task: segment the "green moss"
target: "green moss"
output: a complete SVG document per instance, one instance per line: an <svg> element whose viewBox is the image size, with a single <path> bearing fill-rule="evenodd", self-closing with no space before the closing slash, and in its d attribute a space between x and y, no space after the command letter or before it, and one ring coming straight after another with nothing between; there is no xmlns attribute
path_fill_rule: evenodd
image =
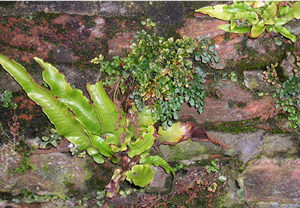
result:
<svg viewBox="0 0 300 208"><path fill-rule="evenodd" d="M15 169L15 172L19 174L22 174L27 171L33 169L33 167L31 163L30 162L30 157L26 156L23 156L21 160L21 162L20 166Z"/></svg>
<svg viewBox="0 0 300 208"><path fill-rule="evenodd" d="M237 156L233 156L229 159L231 160L225 160L222 162L222 166L225 167L225 173L226 175L230 175L236 178L238 178L239 175L243 173L247 166L248 165L244 163L240 160L239 160Z"/></svg>
<svg viewBox="0 0 300 208"><path fill-rule="evenodd" d="M96 22L94 20L95 16L85 16L84 19L84 23L85 27L91 28L96 26Z"/></svg>
<svg viewBox="0 0 300 208"><path fill-rule="evenodd" d="M222 174L228 176L233 179L240 178L241 174L244 172L247 167L247 164L245 164L241 161L239 160L237 156L233 156L228 160L223 160L222 163ZM249 207L242 202L235 202L232 198L231 193L230 193L225 189L221 194L221 195L216 198L213 202L213 203L212 207L219 208L240 208Z"/></svg>
<svg viewBox="0 0 300 208"><path fill-rule="evenodd" d="M187 207L192 208L207 208L209 198L208 200L208 198L206 194L206 191L202 191L204 192L198 192L197 194L197 198L196 198L187 205ZM189 194L177 194L173 196L169 202L171 204L174 206L174 205L177 207L186 205L185 201L189 200Z"/></svg>
<svg viewBox="0 0 300 208"><path fill-rule="evenodd" d="M68 28L63 26L59 24L54 24L53 27L56 28L56 34L67 34L68 32Z"/></svg>
<svg viewBox="0 0 300 208"><path fill-rule="evenodd" d="M228 133L237 134L247 132L254 132L256 128L255 125L257 122L253 119L254 120L240 121L229 122L217 123L205 123L204 125L205 129L209 131L210 130L224 132Z"/></svg>
<svg viewBox="0 0 300 208"><path fill-rule="evenodd" d="M51 23L52 20L60 16L62 14L56 13L51 13L40 12L33 14L33 18L36 22L37 20L37 23L42 23L43 20L45 20L49 23Z"/></svg>
<svg viewBox="0 0 300 208"><path fill-rule="evenodd" d="M8 19L4 19L4 18L0 20L0 24L4 24L3 25L8 23L9 22ZM3 31L0 31L0 35L2 32Z"/></svg>
<svg viewBox="0 0 300 208"><path fill-rule="evenodd" d="M211 151L218 151L216 150L211 150L215 148L215 146L211 147L210 145L208 146L204 144L196 142L189 140L186 141L182 142L174 146L166 145L160 145L159 148L162 153L161 157L162 156L165 160L169 162L173 162L183 160L187 160L191 158L200 156L200 155L209 153Z"/></svg>
<svg viewBox="0 0 300 208"><path fill-rule="evenodd" d="M14 46L11 45L7 43L2 40L0 40L0 45L5 46L18 51L23 51L31 53L35 51L34 49L30 48L22 48Z"/></svg>
<svg viewBox="0 0 300 208"><path fill-rule="evenodd" d="M22 156L19 167L18 167L14 170L10 170L9 169L10 173L15 173L22 174L29 170L36 168L31 164L30 159L30 155L31 149L27 143L26 143L22 140L20 140L16 146L15 149L15 151L21 153L22 155Z"/></svg>
<svg viewBox="0 0 300 208"><path fill-rule="evenodd" d="M176 30L184 25L184 23L183 22L179 22L175 24L162 25L164 24L157 24L156 29L157 30L159 35L165 37L169 38L173 37L175 39L179 39L181 38L179 34L179 33L176 32Z"/></svg>
<svg viewBox="0 0 300 208"><path fill-rule="evenodd" d="M14 1L0 1L0 7L7 8L11 8L15 6L16 2Z"/></svg>
<svg viewBox="0 0 300 208"><path fill-rule="evenodd" d="M43 164L41 168L43 170L41 171L47 172L51 169L50 168L49 164Z"/></svg>
<svg viewBox="0 0 300 208"><path fill-rule="evenodd" d="M21 29L21 31L25 32L23 33L28 33L30 30L29 26L23 24L18 22L14 22L13 27L16 28L16 27Z"/></svg>
<svg viewBox="0 0 300 208"><path fill-rule="evenodd" d="M5 192L0 192L0 199L3 200L11 201L14 197L12 194L13 193Z"/></svg>
<svg viewBox="0 0 300 208"><path fill-rule="evenodd" d="M247 46L247 42L245 42L249 39L244 39L242 42L242 46L238 51L242 54L248 54L248 58L242 59L241 60L237 62L233 60L230 60L227 65L228 67L234 69L232 70L237 71L238 74L242 76L244 71L261 70L265 70L268 65L278 62L279 64L286 56L286 52L288 51L292 51L296 50L294 44L284 44L278 49L274 51L270 50L267 51L267 55L259 53L258 52L258 51L253 49L253 48ZM257 39L260 41L261 45L265 47L271 48L274 46L272 46L274 41L272 38L268 39L262 38Z"/></svg>
<svg viewBox="0 0 300 208"><path fill-rule="evenodd" d="M267 63L263 60L258 59L256 60L242 59L238 62L237 62L233 60L229 60L227 64L227 67L235 71L239 76L243 76L243 71L264 70L262 69L265 69L268 64L268 63L272 63L270 62ZM251 57L253 56L249 54L250 58Z"/></svg>
<svg viewBox="0 0 300 208"><path fill-rule="evenodd" d="M72 179L68 178L67 177L63 183L65 187L67 190L67 196L72 197L70 198L80 195L80 190L76 189L75 184Z"/></svg>
<svg viewBox="0 0 300 208"><path fill-rule="evenodd" d="M110 17L106 18L106 25L108 26L106 30L107 38L106 40L112 39L116 34L122 32L139 30L142 27L141 20L133 18L128 18L120 16L113 16L115 17ZM125 23L136 21L136 22L137 23L129 25L128 23L125 27L120 27L121 22L127 22Z"/></svg>
<svg viewBox="0 0 300 208"><path fill-rule="evenodd" d="M234 103L230 98L228 101L228 107L230 108L234 108Z"/></svg>
<svg viewBox="0 0 300 208"><path fill-rule="evenodd" d="M87 187L89 192L93 190L101 190L105 188L105 187L109 182L111 178L113 173L113 169L109 167L103 168L102 167L100 172L99 173L99 169L96 169L93 161L89 160L85 166L85 170L87 177L84 179L86 187Z"/></svg>
<svg viewBox="0 0 300 208"><path fill-rule="evenodd" d="M21 153L25 155L28 155L29 154L31 150L29 145L24 141L23 140L19 140L19 141L14 150L17 152Z"/></svg>
<svg viewBox="0 0 300 208"><path fill-rule="evenodd" d="M241 102L237 102L239 103L236 103L236 106L240 108L244 108L246 105L246 103Z"/></svg>

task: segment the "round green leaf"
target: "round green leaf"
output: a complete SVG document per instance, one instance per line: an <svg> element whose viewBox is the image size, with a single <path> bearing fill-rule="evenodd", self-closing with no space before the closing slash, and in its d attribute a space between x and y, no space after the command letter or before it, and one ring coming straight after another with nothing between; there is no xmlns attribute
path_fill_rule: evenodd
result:
<svg viewBox="0 0 300 208"><path fill-rule="evenodd" d="M154 177L154 172L151 166L149 165L134 165L131 170L126 172L127 176L126 180L130 181L129 182L141 187L144 187L151 183Z"/></svg>

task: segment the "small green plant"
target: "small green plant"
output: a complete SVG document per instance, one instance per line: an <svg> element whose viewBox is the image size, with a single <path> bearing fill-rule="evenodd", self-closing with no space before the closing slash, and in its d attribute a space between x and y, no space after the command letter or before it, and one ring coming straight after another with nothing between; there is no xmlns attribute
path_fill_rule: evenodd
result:
<svg viewBox="0 0 300 208"><path fill-rule="evenodd" d="M270 32L274 32L279 33L285 37L295 42L297 37L289 31L284 25L290 21L294 19L300 19L300 2L288 3L284 6L278 1L234 1L232 5L222 4L200 8L195 12L200 12L222 20L229 21L229 24L221 25L220 24L219 28L227 32L240 33L246 33L250 32L250 38L257 38L262 35L265 31Z"/></svg>
<svg viewBox="0 0 300 208"><path fill-rule="evenodd" d="M290 125L293 128L299 128L300 126L300 79L299 75L294 77L290 77L283 83L281 88L276 90L276 91L273 95L274 98L277 98L275 102L276 102L276 108L282 108L288 115L288 120L291 122Z"/></svg>
<svg viewBox="0 0 300 208"><path fill-rule="evenodd" d="M14 170L11 171L14 173L22 174L25 173L27 171L32 169L33 167L32 162L31 164L30 157L31 149L29 145L25 142L23 140L19 140L18 144L16 145L14 150L22 154L22 158L21 158L19 166Z"/></svg>
<svg viewBox="0 0 300 208"><path fill-rule="evenodd" d="M109 62L104 60L102 54L91 62L100 65L100 71L109 76L104 82L105 85L114 86L119 86L122 94L129 94L129 98L134 102L140 112L146 106L151 106L155 113L156 118L161 122L164 129L172 125L172 121L178 119L177 111L180 110L183 103L187 102L193 107L197 108L200 114L203 110L204 100L205 95L204 90L205 75L201 68L206 64L212 62L218 62L218 57L214 46L210 40L199 37L198 42L191 38L185 37L181 39L166 38L151 34L145 31L140 31L133 41L131 48L132 50L127 56L123 58L116 56Z"/></svg>
<svg viewBox="0 0 300 208"><path fill-rule="evenodd" d="M238 78L235 72L232 72L228 75L230 79L232 82L237 82L238 80Z"/></svg>
<svg viewBox="0 0 300 208"><path fill-rule="evenodd" d="M278 84L279 82L279 78L277 74L276 68L278 65L278 63L274 63L276 64L271 64L271 66L267 66L267 71L263 71L264 79L269 83L273 85Z"/></svg>
<svg viewBox="0 0 300 208"><path fill-rule="evenodd" d="M184 165L181 163L176 163L176 164L174 168L174 169L176 172L182 169L183 169Z"/></svg>
<svg viewBox="0 0 300 208"><path fill-rule="evenodd" d="M22 189L20 192L21 195L25 201L29 203L40 202L48 202L52 200L58 199L60 197L53 195L39 195L30 191L26 189Z"/></svg>
<svg viewBox="0 0 300 208"><path fill-rule="evenodd" d="M207 172L209 173L213 172L217 173L221 170L220 169L216 161L215 160L211 160L213 161L210 161L210 165L206 165L205 167Z"/></svg>
<svg viewBox="0 0 300 208"><path fill-rule="evenodd" d="M84 151L80 151L78 146L71 144L74 146L70 148L70 150L71 154L79 158L85 158L86 156L86 152Z"/></svg>
<svg viewBox="0 0 300 208"><path fill-rule="evenodd" d="M57 147L62 138L61 136L57 135L57 133L55 129L50 129L50 135L48 136L44 136L41 138L41 142L39 146L41 148L45 148L49 146L50 145L55 146L53 147Z"/></svg>
<svg viewBox="0 0 300 208"><path fill-rule="evenodd" d="M239 199L239 202L240 204L244 202L244 190L243 189L239 189L239 191L238 189L236 193Z"/></svg>
<svg viewBox="0 0 300 208"><path fill-rule="evenodd" d="M97 199L96 203L98 206L98 207L102 208L104 205L105 191L97 191L96 201Z"/></svg>
<svg viewBox="0 0 300 208"><path fill-rule="evenodd" d="M300 68L300 56L296 56L296 63L293 68L294 76L297 76L298 72L299 74Z"/></svg>
<svg viewBox="0 0 300 208"><path fill-rule="evenodd" d="M16 105L13 101L13 95L11 91L7 90L6 90L1 94L0 95L0 99L2 103L2 106L5 108L9 108L16 109L17 107L17 103Z"/></svg>
<svg viewBox="0 0 300 208"><path fill-rule="evenodd" d="M148 18L145 20L141 21L141 24L146 26L149 27L155 27L156 25L157 24L150 19L152 18Z"/></svg>

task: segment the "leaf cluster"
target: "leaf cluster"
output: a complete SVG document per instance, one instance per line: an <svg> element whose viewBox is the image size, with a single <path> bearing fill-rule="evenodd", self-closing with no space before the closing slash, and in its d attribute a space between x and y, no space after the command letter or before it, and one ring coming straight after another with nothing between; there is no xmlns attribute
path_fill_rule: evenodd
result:
<svg viewBox="0 0 300 208"><path fill-rule="evenodd" d="M103 61L102 55L92 61L93 63L100 64L100 71L108 75L108 80L103 82L107 85L113 85L113 83L120 83L121 92L128 94L140 112L146 106L151 106L156 114L156 118L161 122L164 129L171 125L173 120L177 120L178 116L177 111L180 110L183 103L187 102L201 113L203 109L205 94L203 84L205 81L205 75L201 68L205 64L212 62L218 62L218 57L214 46L210 40L199 37L198 41L188 37L184 37L181 39L166 38L151 34L145 31L139 31L133 41L131 47L132 51L128 53L126 57L122 58L117 56L111 61Z"/></svg>
<svg viewBox="0 0 300 208"><path fill-rule="evenodd" d="M43 136L41 137L41 141L39 147L41 148L45 148L49 146L50 145L55 146L53 147L57 147L60 142L62 139L62 137L58 135L55 129L50 129L50 135L48 136Z"/></svg>
<svg viewBox="0 0 300 208"><path fill-rule="evenodd" d="M6 71L11 74L22 87L31 99L41 106L44 112L55 126L58 135L62 135L71 142L81 151L85 151L98 163L102 163L109 160L121 167L115 170L111 183L106 187L107 196L112 197L118 193L121 181L127 180L135 185L143 187L149 184L154 179L154 172L152 169L152 165L164 167L167 173L171 172L174 174L173 170L163 159L158 156L149 156L151 146L153 146L155 138L155 128L151 110L145 107L140 114L135 107L129 111L128 115L108 97L101 82L87 85L91 100L86 97L80 90L72 87L67 83L64 75L60 73L55 67L38 58L34 58L44 69L42 75L44 80L50 89L44 87L36 83L27 72L26 69L16 62L9 60L7 57L0 55L0 63ZM45 142L49 142L52 144L56 137L51 138L44 138ZM29 166L25 166L28 160L24 160L23 168L20 171L26 170Z"/></svg>
<svg viewBox="0 0 300 208"><path fill-rule="evenodd" d="M288 112L288 120L292 123L289 125L293 128L299 128L300 126L300 77L298 76L294 76L296 77L291 77L283 83L281 89L277 89L276 91L273 95L273 97L277 98L276 103L276 108L282 108L287 114Z"/></svg>
<svg viewBox="0 0 300 208"><path fill-rule="evenodd" d="M5 108L11 108L15 109L17 106L18 105L13 102L13 95L11 91L7 90L6 90L1 94L0 95L0 99L2 103L2 106Z"/></svg>
<svg viewBox="0 0 300 208"><path fill-rule="evenodd" d="M279 78L277 74L276 68L278 65L278 63L274 63L276 64L272 64L269 66L267 66L267 71L265 71L263 72L264 78L267 82L272 84L273 85L274 85L279 82Z"/></svg>
<svg viewBox="0 0 300 208"><path fill-rule="evenodd" d="M210 161L210 165L206 165L205 167L207 172L209 173L213 172L218 173L220 170L219 166L215 160L211 160L213 161Z"/></svg>
<svg viewBox="0 0 300 208"><path fill-rule="evenodd" d="M290 3L282 3L279 1L234 1L232 5L222 4L200 8L195 12L200 12L222 20L228 21L228 24L220 25L219 28L227 32L240 33L246 33L250 32L250 37L257 38L262 35L265 31L279 33L285 37L295 42L296 40L296 36L290 32L288 28L284 27L285 24L294 19L300 19L300 2Z"/></svg>
<svg viewBox="0 0 300 208"><path fill-rule="evenodd" d="M148 18L145 20L141 21L141 24L146 26L149 27L155 27L156 25L157 24L150 19L152 18Z"/></svg>

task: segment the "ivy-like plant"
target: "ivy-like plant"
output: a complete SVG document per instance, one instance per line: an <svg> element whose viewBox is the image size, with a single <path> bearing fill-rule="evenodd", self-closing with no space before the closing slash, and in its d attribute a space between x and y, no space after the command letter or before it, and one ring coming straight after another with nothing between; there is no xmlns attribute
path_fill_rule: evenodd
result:
<svg viewBox="0 0 300 208"><path fill-rule="evenodd" d="M118 56L114 57L112 61L104 61L102 54L91 62L100 65L100 71L108 75L108 79L103 83L112 86L116 82L120 87L122 93L128 94L131 99L136 105L140 112L146 106L150 106L154 109L157 119L161 122L164 129L172 125L172 120L177 120L178 116L177 111L180 110L183 103L187 102L193 107L197 108L200 114L203 111L204 99L205 94L204 89L205 75L199 64L195 65L194 60L203 65L212 62L218 62L218 57L214 46L210 40L199 37L198 42L191 38L187 37L175 40L172 38L167 39L144 31L138 32L134 39L131 47L132 51L124 58Z"/></svg>
<svg viewBox="0 0 300 208"><path fill-rule="evenodd" d="M51 145L55 147L57 147L59 144L62 138L58 135L57 134L55 129L50 129L50 135L48 136L42 136L40 139L39 149L40 148L45 148ZM37 138L39 139L38 136Z"/></svg>
<svg viewBox="0 0 300 208"><path fill-rule="evenodd" d="M17 107L17 103L16 105L13 101L13 95L11 91L6 90L1 94L0 95L0 101L2 102L2 106L5 108L11 108L16 109Z"/></svg>
<svg viewBox="0 0 300 208"><path fill-rule="evenodd" d="M282 108L288 115L288 120L292 123L289 125L293 128L299 128L300 126L300 78L298 74L296 74L295 77L291 77L283 83L281 89L277 89L275 93L273 95L274 98L278 98L276 100L276 107L278 108Z"/></svg>
<svg viewBox="0 0 300 208"><path fill-rule="evenodd" d="M283 26L291 20L300 18L300 2L290 3L285 2L285 6L279 1L234 1L232 5L222 4L200 8L195 12L200 12L208 15L222 20L229 21L229 24L220 25L219 28L227 32L240 33L246 33L250 32L250 38L257 38L262 35L265 31L270 32L274 32L279 33L285 37L295 42L296 40L296 36L290 32L287 28Z"/></svg>
<svg viewBox="0 0 300 208"><path fill-rule="evenodd" d="M6 56L0 55L0 63L7 72L10 73L21 86L32 100L42 107L43 111L55 126L58 135L62 135L71 142L81 151L85 151L98 163L102 163L110 160L118 166L114 172L111 181L106 187L107 197L114 197L118 193L120 186L120 182L126 180L138 186L143 187L149 184L154 179L154 172L151 165L163 167L167 173L172 172L174 175L174 171L160 156L150 156L150 149L154 144L155 139L158 143L171 144L175 144L181 141L191 138L197 141L210 139L203 128L197 127L190 123L177 123L164 131L161 127L157 131L154 125L156 121L153 116L153 111L149 108L145 108L140 112L134 107L129 110L127 114L117 105L112 101L106 93L101 82L94 84L88 84L87 87L92 103L80 90L73 88L66 81L64 75L60 73L54 66L38 58L34 58L44 69L42 75L44 80L50 89L38 85L21 65L14 61L9 60ZM214 143L221 144L215 140L210 140Z"/></svg>

